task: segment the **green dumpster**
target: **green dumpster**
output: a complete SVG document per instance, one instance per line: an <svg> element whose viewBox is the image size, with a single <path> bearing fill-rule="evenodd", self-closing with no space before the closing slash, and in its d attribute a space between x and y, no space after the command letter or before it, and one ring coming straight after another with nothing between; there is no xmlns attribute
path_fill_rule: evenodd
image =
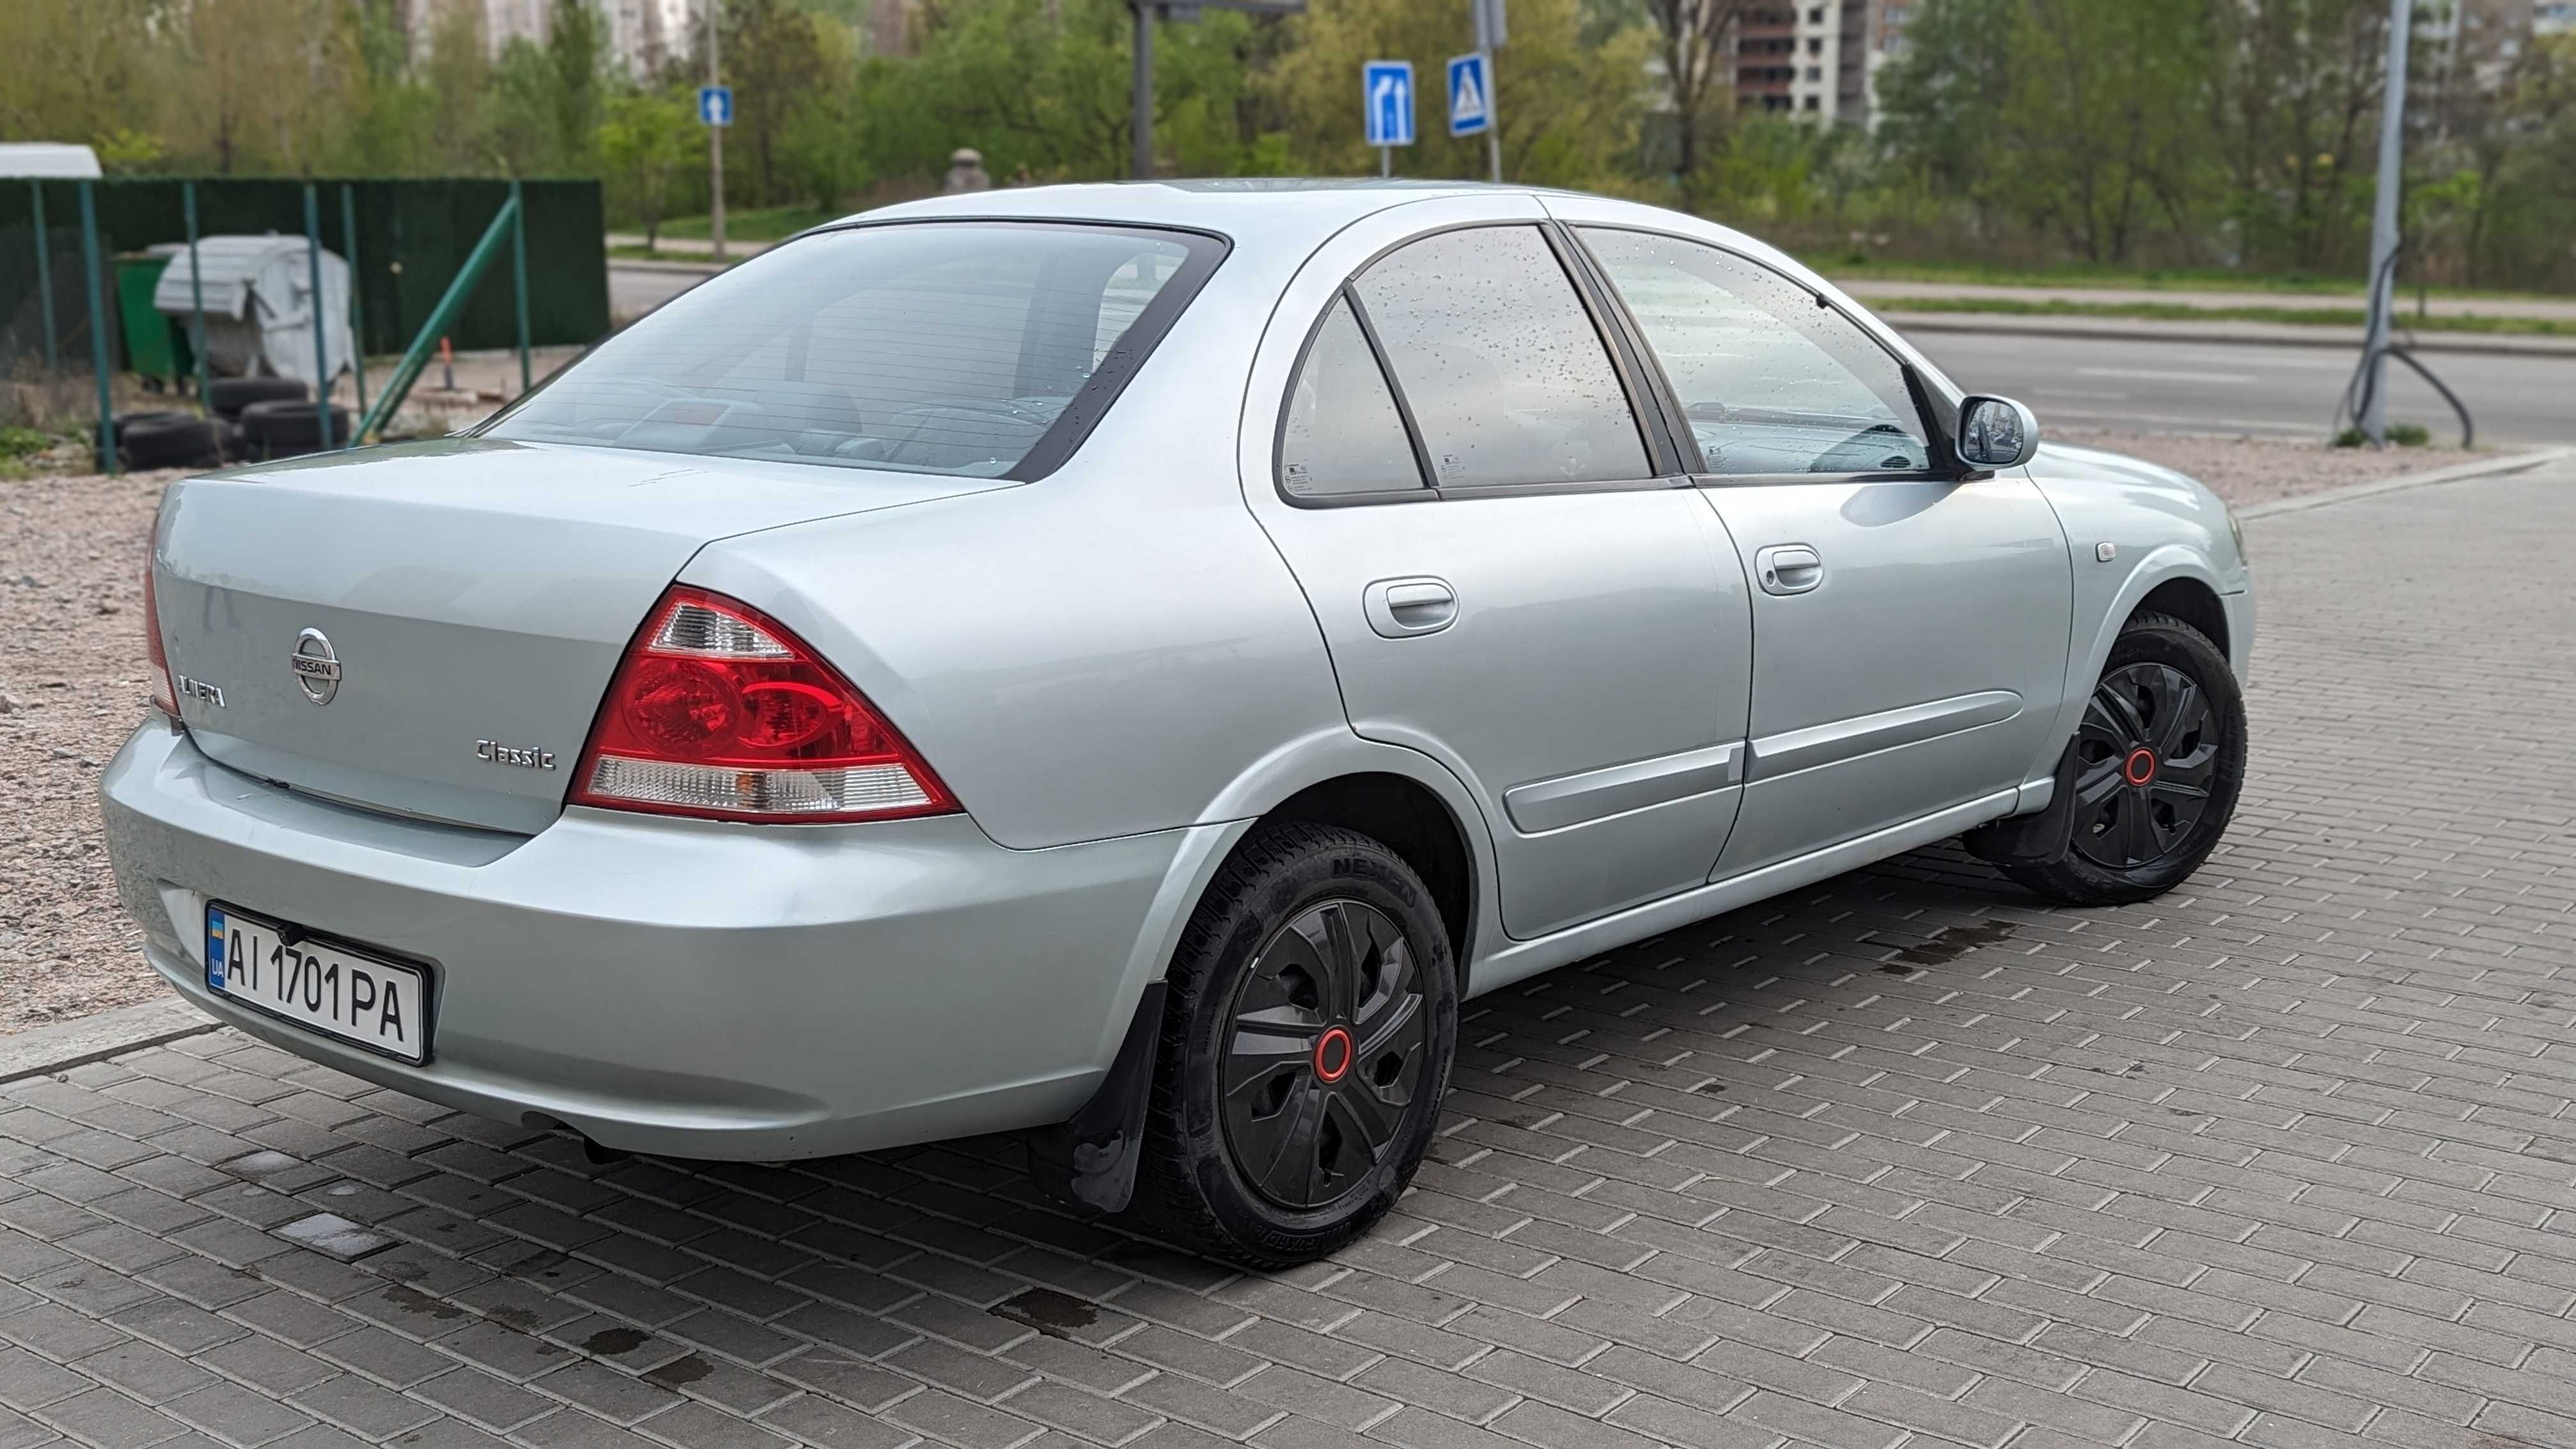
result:
<svg viewBox="0 0 2576 1449"><path fill-rule="evenodd" d="M136 373L178 381L193 372L193 358L188 355L186 338L154 304L154 290L169 261L168 256L120 255L115 260L116 287L128 368Z"/></svg>

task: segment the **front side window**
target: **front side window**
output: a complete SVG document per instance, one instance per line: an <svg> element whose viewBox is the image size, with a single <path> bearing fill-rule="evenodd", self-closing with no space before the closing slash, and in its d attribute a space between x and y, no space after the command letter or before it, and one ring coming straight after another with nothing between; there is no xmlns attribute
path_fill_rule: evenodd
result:
<svg viewBox="0 0 2576 1449"><path fill-rule="evenodd" d="M1706 473L1737 476L1815 473L1923 472L1932 466L1929 440L1900 362L1857 325L1784 276L1711 246L1643 232L1586 228L1581 235L1624 300L1658 359L1697 440Z"/></svg>
<svg viewBox="0 0 2576 1449"><path fill-rule="evenodd" d="M1534 226L1494 226L1439 233L1401 248L1365 271L1353 285L1415 419L1440 488L1454 488L1642 479L1651 473L1634 415L1601 337L1559 261Z"/></svg>
<svg viewBox="0 0 2576 1449"><path fill-rule="evenodd" d="M605 343L485 429L486 437L974 476L1006 476L1035 456L1060 456L1095 422L1104 397L1142 361L1129 335L1150 343L1222 255L1221 243L1176 233L1094 226L1014 223L936 223L864 227L804 237L691 290Z"/></svg>
<svg viewBox="0 0 2576 1449"><path fill-rule="evenodd" d="M1378 362L1345 297L1327 310L1288 396L1280 441L1280 483L1290 498L1315 498L1421 489L1423 480L1404 423Z"/></svg>

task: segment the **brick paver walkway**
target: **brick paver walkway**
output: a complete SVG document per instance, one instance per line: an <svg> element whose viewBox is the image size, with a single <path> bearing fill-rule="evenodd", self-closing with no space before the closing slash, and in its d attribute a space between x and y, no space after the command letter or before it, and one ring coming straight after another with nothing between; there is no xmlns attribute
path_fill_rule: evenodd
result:
<svg viewBox="0 0 2576 1449"><path fill-rule="evenodd" d="M2576 1119L2576 566L2576 473L2409 492L2249 525L2266 600L2247 803L2226 849L2182 893L2142 907L2079 914L2045 909L1945 849L1921 853L1472 1002L1449 1129L1396 1218L1335 1261L1275 1277L1244 1277L1034 1206L1001 1140L782 1168L587 1167L573 1142L452 1116L221 1032L0 1090L0 1449L52 1442L600 1446L1207 1446L1827 1446L2562 1446L2576 1444Z"/></svg>

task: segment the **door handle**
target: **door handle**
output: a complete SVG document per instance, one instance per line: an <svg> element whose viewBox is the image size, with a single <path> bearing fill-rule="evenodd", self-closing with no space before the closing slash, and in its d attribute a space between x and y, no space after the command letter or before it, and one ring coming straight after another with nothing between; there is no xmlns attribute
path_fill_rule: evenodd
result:
<svg viewBox="0 0 2576 1449"><path fill-rule="evenodd" d="M1821 584L1824 574L1821 557L1812 546L1792 544L1767 547L1757 551L1755 563L1759 583L1766 592L1778 595L1790 595L1811 591Z"/></svg>
<svg viewBox="0 0 2576 1449"><path fill-rule="evenodd" d="M1446 580L1423 576L1376 581L1365 588L1363 598L1364 612L1373 630L1385 638L1401 638L1437 632L1450 626L1458 616L1456 595Z"/></svg>

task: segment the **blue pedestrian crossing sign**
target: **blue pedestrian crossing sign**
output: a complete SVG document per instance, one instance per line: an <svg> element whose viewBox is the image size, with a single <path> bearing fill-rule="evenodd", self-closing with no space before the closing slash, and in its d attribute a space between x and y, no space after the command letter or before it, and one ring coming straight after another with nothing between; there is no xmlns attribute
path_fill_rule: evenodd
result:
<svg viewBox="0 0 2576 1449"><path fill-rule="evenodd" d="M1366 144L1376 147L1409 146L1416 142L1413 67L1410 61L1382 60L1365 62L1363 88Z"/></svg>
<svg viewBox="0 0 2576 1449"><path fill-rule="evenodd" d="M1492 126L1493 113L1490 80L1491 73L1486 55L1480 52L1455 57L1447 62L1449 132L1454 138L1482 134Z"/></svg>
<svg viewBox="0 0 2576 1449"><path fill-rule="evenodd" d="M713 127L730 126L734 115L733 98L730 87L711 85L698 88L698 115L703 124Z"/></svg>

